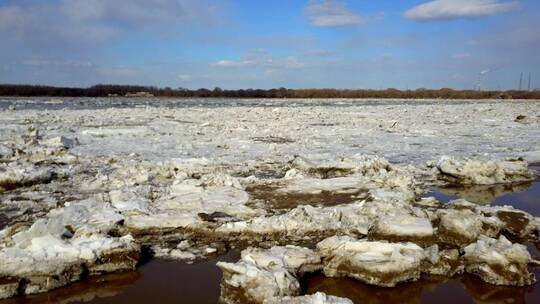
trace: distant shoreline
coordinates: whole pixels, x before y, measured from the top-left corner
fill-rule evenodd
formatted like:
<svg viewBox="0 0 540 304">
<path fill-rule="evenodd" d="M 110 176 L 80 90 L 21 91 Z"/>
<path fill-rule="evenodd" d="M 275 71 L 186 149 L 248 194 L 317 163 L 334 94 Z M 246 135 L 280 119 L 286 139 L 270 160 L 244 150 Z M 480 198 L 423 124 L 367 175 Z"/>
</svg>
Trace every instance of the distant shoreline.
<svg viewBox="0 0 540 304">
<path fill-rule="evenodd" d="M 114 99 L 119 100 L 123 99 L 128 100 L 165 100 L 178 101 L 209 100 L 207 101 L 216 100 L 245 101 L 260 101 L 264 100 L 273 101 L 291 102 L 320 101 L 347 102 L 356 101 L 361 102 L 368 101 L 423 102 L 451 101 L 456 102 L 494 102 L 498 101 L 511 102 L 540 102 L 540 98 L 507 98 L 503 99 L 499 98 L 397 98 L 385 97 L 341 98 L 335 97 L 327 98 L 323 97 L 309 98 L 296 97 L 292 98 L 284 97 L 285 98 L 263 97 L 186 97 L 164 96 L 140 97 L 118 96 L 52 96 L 45 95 L 37 96 L 24 96 L 0 95 L 0 103 L 4 101 L 29 99 L 50 99 L 44 103 L 56 103 L 68 98 L 79 99 Z"/>
<path fill-rule="evenodd" d="M 522 91 L 514 90 L 502 91 L 458 90 L 447 88 L 433 89 L 400 90 L 391 88 L 382 90 L 360 89 L 288 89 L 284 88 L 268 89 L 250 89 L 228 90 L 217 88 L 211 90 L 203 88 L 194 90 L 180 88 L 176 89 L 145 86 L 115 85 L 98 85 L 86 88 L 77 88 L 31 85 L 0 84 L 0 96 L 7 97 L 127 97 L 132 98 L 142 97 L 203 98 L 231 98 L 242 99 L 246 98 L 291 99 L 401 99 L 409 100 L 416 99 L 451 99 L 472 100 L 495 99 L 540 99 L 540 91 Z"/>
</svg>

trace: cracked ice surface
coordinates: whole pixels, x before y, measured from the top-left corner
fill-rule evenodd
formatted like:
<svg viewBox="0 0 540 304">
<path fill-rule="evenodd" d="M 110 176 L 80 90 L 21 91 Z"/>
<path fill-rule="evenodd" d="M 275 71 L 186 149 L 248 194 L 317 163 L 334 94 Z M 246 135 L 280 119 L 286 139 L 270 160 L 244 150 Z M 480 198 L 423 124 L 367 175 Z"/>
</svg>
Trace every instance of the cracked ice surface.
<svg viewBox="0 0 540 304">
<path fill-rule="evenodd" d="M 69 138 L 77 137 L 81 144 L 73 149 L 77 153 L 88 155 L 102 155 L 139 153 L 148 159 L 195 158 L 204 157 L 216 162 L 233 164 L 258 159 L 271 159 L 280 161 L 292 155 L 327 154 L 335 156 L 351 156 L 358 153 L 378 155 L 397 163 L 416 164 L 437 159 L 441 156 L 468 157 L 475 155 L 497 158 L 524 156 L 531 161 L 540 161 L 540 147 L 537 139 L 540 138 L 539 118 L 540 102 L 532 101 L 444 102 L 440 101 L 391 105 L 354 103 L 350 106 L 318 106 L 317 101 L 305 102 L 314 106 L 290 107 L 283 106 L 283 100 L 275 103 L 269 102 L 270 106 L 244 107 L 240 101 L 237 106 L 168 108 L 152 107 L 120 109 L 112 108 L 88 110 L 47 111 L 25 110 L 11 112 L 0 117 L 0 125 L 5 126 L 0 132 L 0 141 L 21 132 L 28 123 L 47 130 L 49 137 L 64 135 Z M 294 142 L 278 143 L 266 143 L 252 139 L 266 136 L 288 138 Z M 517 115 L 525 115 L 530 118 L 527 123 L 514 122 Z"/>
<path fill-rule="evenodd" d="M 309 104 L 291 108 L 272 100 L 269 106 L 186 107 L 182 108 L 69 109 L 61 111 L 21 110 L 0 113 L 0 233 L 0 297 L 42 292 L 99 274 L 134 269 L 143 248 L 149 248 L 156 257 L 189 261 L 206 258 L 234 247 L 243 249 L 240 262 L 219 264 L 224 273 L 222 296 L 225 302 L 274 303 L 350 303 L 345 299 L 319 294 L 302 296 L 298 280 L 305 273 L 322 271 L 329 276 L 348 276 L 373 285 L 391 286 L 429 274 L 450 276 L 467 271 L 492 284 L 527 285 L 535 281 L 527 266 L 536 263 L 520 243 L 540 241 L 540 218 L 511 207 L 480 206 L 461 199 L 444 204 L 432 198 L 420 198 L 434 185 L 444 186 L 508 184 L 536 179 L 526 163 L 540 160 L 539 101 L 519 102 L 414 103 L 405 105 L 375 104 L 342 106 Z M 525 113 L 529 118 L 524 122 L 514 122 L 515 116 Z"/>
</svg>

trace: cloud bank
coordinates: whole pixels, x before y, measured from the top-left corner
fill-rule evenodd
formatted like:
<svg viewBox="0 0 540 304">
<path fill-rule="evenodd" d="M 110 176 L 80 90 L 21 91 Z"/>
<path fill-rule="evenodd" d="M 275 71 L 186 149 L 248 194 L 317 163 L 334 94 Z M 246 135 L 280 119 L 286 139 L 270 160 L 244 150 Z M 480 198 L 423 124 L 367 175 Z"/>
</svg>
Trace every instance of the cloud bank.
<svg viewBox="0 0 540 304">
<path fill-rule="evenodd" d="M 318 27 L 335 27 L 350 26 L 360 24 L 364 22 L 362 17 L 347 9 L 346 5 L 344 3 L 332 0 L 324 0 L 322 1 L 312 1 L 305 7 L 305 13 L 311 25 Z"/>
<path fill-rule="evenodd" d="M 404 17 L 417 21 L 430 21 L 449 20 L 471 18 L 486 16 L 512 11 L 519 7 L 519 3 L 515 1 L 507 2 L 501 2 L 497 0 L 435 0 L 417 6 L 405 12 Z"/>
<path fill-rule="evenodd" d="M 212 7 L 207 1 L 183 0 L 91 0 L 65 0 L 43 1 L 36 0 L 14 1 L 8 0 L 5 5 L 0 5 L 0 37 L 7 37 L 37 44 L 69 44 L 73 45 L 98 43 L 108 41 L 134 29 L 141 30 L 166 31 L 183 22 L 196 22 L 199 16 L 211 15 Z"/>
</svg>

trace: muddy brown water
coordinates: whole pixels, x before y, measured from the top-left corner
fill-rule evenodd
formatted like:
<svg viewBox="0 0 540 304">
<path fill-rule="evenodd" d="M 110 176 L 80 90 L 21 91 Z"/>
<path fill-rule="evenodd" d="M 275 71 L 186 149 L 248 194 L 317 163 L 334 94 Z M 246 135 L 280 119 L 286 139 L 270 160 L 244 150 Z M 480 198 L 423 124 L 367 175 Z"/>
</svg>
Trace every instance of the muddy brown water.
<svg viewBox="0 0 540 304">
<path fill-rule="evenodd" d="M 457 276 L 450 278 L 438 276 L 423 276 L 419 281 L 398 284 L 396 287 L 390 288 L 371 286 L 350 278 L 328 278 L 320 273 L 308 274 L 300 280 L 305 294 L 311 294 L 317 292 L 324 292 L 328 294 L 350 298 L 355 304 L 420 303 L 435 303 L 439 304 L 450 303 L 462 303 L 509 304 L 540 303 L 540 283 L 530 286 L 521 287 L 499 286 L 488 284 L 473 275 L 467 274 Z M 532 256 L 540 257 L 540 249 L 532 244 L 526 244 Z M 540 268 L 530 268 L 536 277 L 540 280 Z"/>
<path fill-rule="evenodd" d="M 321 274 L 313 274 L 304 278 L 302 283 L 305 287 L 305 292 L 309 294 L 319 291 L 338 296 L 347 297 L 355 303 L 368 304 L 407 303 L 498 303 L 540 303 L 540 290 L 536 285 L 525 287 L 510 287 L 490 285 L 471 275 L 463 275 L 452 278 L 438 277 L 423 277 L 417 282 L 399 284 L 393 288 L 376 287 L 360 283 L 354 279 L 342 278 L 327 278 Z M 536 276 L 540 276 L 540 271 L 535 271 Z"/>
<path fill-rule="evenodd" d="M 217 261 L 235 262 L 239 257 L 238 252 L 231 252 L 217 258 L 191 264 L 171 261 L 153 260 L 140 267 L 134 272 L 114 274 L 97 277 L 46 293 L 32 296 L 21 297 L 0 301 L 0 304 L 68 303 L 92 303 L 96 304 L 109 303 L 179 303 L 192 304 L 217 303 L 220 291 L 221 272 L 215 265 Z M 333 295 L 347 297 L 357 303 L 369 304 L 400 303 L 540 303 L 540 283 L 525 287 L 505 287 L 490 285 L 471 275 L 463 275 L 452 278 L 424 276 L 419 281 L 399 284 L 393 288 L 386 288 L 367 285 L 353 279 L 343 278 L 327 278 L 319 272 L 305 276 L 300 280 L 305 294 L 310 294 L 320 291 Z M 510 187 L 484 190 L 493 195 L 494 205 L 511 205 L 540 217 L 540 179 L 532 183 L 517 185 Z M 478 189 L 452 189 L 452 193 L 445 189 L 438 189 L 428 194 L 444 202 L 462 197 L 470 193 L 474 193 Z M 529 243 L 529 250 L 534 257 L 540 257 L 540 250 Z M 531 270 L 540 278 L 540 267 Z"/>
<path fill-rule="evenodd" d="M 18 297 L 6 300 L 0 300 L 0 304 L 18 304 L 59 303 L 63 304 L 74 303 L 92 303 L 96 304 L 115 303 L 128 303 L 132 304 L 145 303 L 162 304 L 171 303 L 197 303 L 204 304 L 217 303 L 220 293 L 221 272 L 216 266 L 217 261 L 236 262 L 239 258 L 239 252 L 232 251 L 226 254 L 210 260 L 189 264 L 181 262 L 158 260 L 152 260 L 135 271 L 131 272 L 113 274 L 90 278 L 89 280 L 72 284 L 67 287 L 57 289 L 47 293 L 23 297 Z"/>
<path fill-rule="evenodd" d="M 369 195 L 367 190 L 363 189 L 356 191 L 351 191 L 344 193 L 337 193 L 328 191 L 324 191 L 315 194 L 311 193 L 293 193 L 281 192 L 277 186 L 258 186 L 256 187 L 247 187 L 246 190 L 249 194 L 251 198 L 250 204 L 262 208 L 274 210 L 288 210 L 296 207 L 300 205 L 308 205 L 322 207 L 327 207 L 351 203 L 360 200 L 369 199 Z"/>
</svg>

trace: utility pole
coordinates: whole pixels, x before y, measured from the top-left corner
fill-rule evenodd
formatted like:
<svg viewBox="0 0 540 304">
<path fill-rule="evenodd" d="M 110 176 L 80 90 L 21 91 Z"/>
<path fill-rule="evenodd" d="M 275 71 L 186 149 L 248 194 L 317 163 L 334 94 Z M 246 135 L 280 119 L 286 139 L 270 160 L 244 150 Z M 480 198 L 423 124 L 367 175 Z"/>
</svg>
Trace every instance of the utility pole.
<svg viewBox="0 0 540 304">
<path fill-rule="evenodd" d="M 528 91 L 531 91 L 531 75 L 529 72 L 528 81 Z"/>
<path fill-rule="evenodd" d="M 520 76 L 519 85 L 519 89 L 517 90 L 521 91 L 522 89 L 523 74 L 523 72 L 521 72 Z"/>
</svg>

